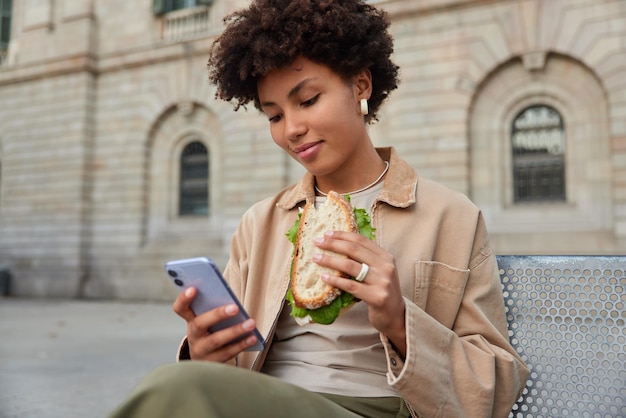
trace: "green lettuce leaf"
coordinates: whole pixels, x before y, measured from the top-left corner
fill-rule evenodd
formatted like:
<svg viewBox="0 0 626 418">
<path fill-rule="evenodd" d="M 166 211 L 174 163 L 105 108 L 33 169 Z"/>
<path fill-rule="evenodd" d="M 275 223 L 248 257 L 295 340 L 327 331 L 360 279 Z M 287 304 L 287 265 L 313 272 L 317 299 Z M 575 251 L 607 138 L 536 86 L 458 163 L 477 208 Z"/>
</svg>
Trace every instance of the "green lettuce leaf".
<svg viewBox="0 0 626 418">
<path fill-rule="evenodd" d="M 376 229 L 372 227 L 370 217 L 364 209 L 356 209 L 355 207 L 354 211 L 357 224 L 358 228 L 360 234 L 372 240 L 376 239 L 374 233 Z"/>
<path fill-rule="evenodd" d="M 302 215 L 303 214 L 299 213 L 295 223 L 294 224 L 287 232 L 286 234 L 285 234 L 290 242 L 295 246 L 298 231 L 301 217 Z"/>
<path fill-rule="evenodd" d="M 292 293 L 291 288 L 289 288 L 286 297 L 286 299 L 290 305 L 292 309 L 291 314 L 291 316 L 298 317 L 302 318 L 308 315 L 308 313 L 307 309 L 297 307 L 293 298 L 293 294 Z"/>
</svg>

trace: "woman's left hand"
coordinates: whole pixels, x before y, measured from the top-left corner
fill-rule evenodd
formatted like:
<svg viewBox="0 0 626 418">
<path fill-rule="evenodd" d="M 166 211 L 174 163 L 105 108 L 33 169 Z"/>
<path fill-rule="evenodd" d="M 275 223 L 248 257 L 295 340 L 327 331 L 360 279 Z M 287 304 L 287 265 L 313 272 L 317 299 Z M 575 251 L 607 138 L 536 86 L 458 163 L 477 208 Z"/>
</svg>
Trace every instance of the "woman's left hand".
<svg viewBox="0 0 626 418">
<path fill-rule="evenodd" d="M 366 263 L 369 267 L 368 273 L 362 282 L 333 275 L 322 275 L 322 279 L 330 285 L 350 293 L 368 305 L 368 316 L 372 325 L 390 339 L 398 350 L 404 354 L 406 350 L 405 305 L 401 292 L 394 256 L 381 248 L 373 241 L 357 233 L 340 231 L 329 231 L 315 241 L 316 246 L 322 250 L 326 250 L 345 255 L 349 258 L 338 257 L 320 252 L 313 256 L 313 260 L 320 265 L 343 272 L 352 277 L 357 277 L 362 268 L 362 263 Z"/>
</svg>

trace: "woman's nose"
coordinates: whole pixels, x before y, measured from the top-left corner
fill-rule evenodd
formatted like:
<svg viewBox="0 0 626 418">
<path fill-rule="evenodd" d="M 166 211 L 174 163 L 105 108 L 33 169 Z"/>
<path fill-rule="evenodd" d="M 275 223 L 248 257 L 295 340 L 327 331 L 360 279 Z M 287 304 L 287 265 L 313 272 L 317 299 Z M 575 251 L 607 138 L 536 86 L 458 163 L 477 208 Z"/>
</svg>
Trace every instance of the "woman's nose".
<svg viewBox="0 0 626 418">
<path fill-rule="evenodd" d="M 296 113 L 292 113 L 284 116 L 285 122 L 285 132 L 286 138 L 290 141 L 294 141 L 299 139 L 303 135 L 307 132 L 306 124 L 304 118 L 300 115 Z"/>
</svg>

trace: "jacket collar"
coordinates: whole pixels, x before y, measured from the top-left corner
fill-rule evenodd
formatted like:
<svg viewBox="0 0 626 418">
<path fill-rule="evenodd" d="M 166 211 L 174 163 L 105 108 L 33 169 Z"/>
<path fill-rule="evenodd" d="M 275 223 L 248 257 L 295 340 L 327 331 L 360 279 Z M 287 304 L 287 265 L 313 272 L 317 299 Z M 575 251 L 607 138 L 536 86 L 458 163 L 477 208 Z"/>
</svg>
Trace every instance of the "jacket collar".
<svg viewBox="0 0 626 418">
<path fill-rule="evenodd" d="M 383 188 L 378 196 L 377 200 L 399 208 L 405 208 L 415 203 L 416 192 L 418 177 L 414 169 L 406 162 L 400 158 L 393 147 L 377 148 L 378 154 L 386 161 L 390 161 L 390 167 L 385 177 Z M 278 199 L 276 206 L 283 209 L 290 210 L 297 206 L 303 202 L 314 201 L 315 197 L 314 184 L 314 176 L 307 172 L 301 180 L 293 187 L 287 190 L 285 194 Z"/>
</svg>

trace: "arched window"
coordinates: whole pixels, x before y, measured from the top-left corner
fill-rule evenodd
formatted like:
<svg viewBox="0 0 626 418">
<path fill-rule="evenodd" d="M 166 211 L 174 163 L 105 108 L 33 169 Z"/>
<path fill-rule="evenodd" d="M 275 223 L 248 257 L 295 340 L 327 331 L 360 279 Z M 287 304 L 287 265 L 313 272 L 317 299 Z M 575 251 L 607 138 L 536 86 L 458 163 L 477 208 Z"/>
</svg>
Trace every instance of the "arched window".
<svg viewBox="0 0 626 418">
<path fill-rule="evenodd" d="M 551 202 L 565 200 L 565 135 L 562 117 L 554 108 L 544 105 L 533 105 L 520 112 L 512 123 L 511 136 L 511 141 L 513 169 L 513 197 L 515 203 Z"/>
<path fill-rule="evenodd" d="M 12 0 L 0 0 L 0 66 L 6 64 L 8 57 L 8 48 L 10 39 L 11 31 L 12 9 Z"/>
<path fill-rule="evenodd" d="M 183 216 L 190 215 L 208 215 L 209 211 L 209 154 L 207 148 L 200 141 L 194 141 L 185 146 L 181 155 L 180 166 L 179 207 L 179 215 Z"/>
</svg>

